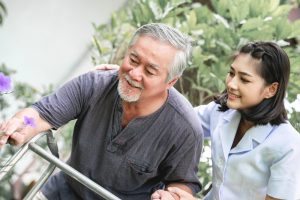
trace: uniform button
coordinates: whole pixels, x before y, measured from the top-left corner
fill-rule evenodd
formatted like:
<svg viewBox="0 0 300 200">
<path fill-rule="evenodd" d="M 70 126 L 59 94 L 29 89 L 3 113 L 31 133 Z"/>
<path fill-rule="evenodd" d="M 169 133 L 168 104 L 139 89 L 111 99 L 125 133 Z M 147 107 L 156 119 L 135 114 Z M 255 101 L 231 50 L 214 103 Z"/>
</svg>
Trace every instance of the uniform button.
<svg viewBox="0 0 300 200">
<path fill-rule="evenodd" d="M 110 144 L 107 146 L 107 150 L 112 153 L 114 153 L 118 150 L 117 146 Z"/>
</svg>

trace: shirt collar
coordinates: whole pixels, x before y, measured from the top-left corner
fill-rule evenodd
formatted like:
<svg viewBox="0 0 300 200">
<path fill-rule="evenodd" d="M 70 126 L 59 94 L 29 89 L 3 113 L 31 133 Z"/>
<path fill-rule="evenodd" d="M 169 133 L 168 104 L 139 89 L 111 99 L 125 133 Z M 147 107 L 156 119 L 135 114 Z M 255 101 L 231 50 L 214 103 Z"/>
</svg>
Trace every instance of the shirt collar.
<svg viewBox="0 0 300 200">
<path fill-rule="evenodd" d="M 228 155 L 231 150 L 231 148 L 234 138 L 236 131 L 238 127 L 241 116 L 241 114 L 236 110 L 232 110 L 230 109 L 224 113 L 223 121 L 222 125 L 219 130 L 220 130 L 220 140 L 222 145 L 222 149 L 224 154 L 225 159 L 227 159 Z"/>
<path fill-rule="evenodd" d="M 265 125 L 258 125 L 254 127 L 250 128 L 247 134 L 251 136 L 252 139 L 259 143 L 261 143 L 268 137 L 271 132 L 273 128 L 273 126 L 269 123 Z"/>
<path fill-rule="evenodd" d="M 250 128 L 236 147 L 230 150 L 232 143 L 234 139 L 241 116 L 240 112 L 236 110 L 229 110 L 227 114 L 225 114 L 223 119 L 228 123 L 226 129 L 226 125 L 223 130 L 226 132 L 222 133 L 227 135 L 227 140 L 225 145 L 223 141 L 224 148 L 226 146 L 227 150 L 231 153 L 237 153 L 249 151 L 253 149 L 258 145 L 262 143 L 269 135 L 271 132 L 273 128 L 273 126 L 269 123 L 265 125 L 258 125 L 251 128 Z"/>
</svg>

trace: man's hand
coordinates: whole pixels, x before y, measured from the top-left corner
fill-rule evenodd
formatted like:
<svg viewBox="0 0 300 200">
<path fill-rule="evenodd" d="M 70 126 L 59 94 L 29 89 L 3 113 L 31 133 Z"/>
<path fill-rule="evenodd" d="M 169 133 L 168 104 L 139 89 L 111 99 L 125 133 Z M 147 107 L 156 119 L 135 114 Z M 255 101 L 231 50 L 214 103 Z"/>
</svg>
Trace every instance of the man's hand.
<svg viewBox="0 0 300 200">
<path fill-rule="evenodd" d="M 174 182 L 175 183 L 170 183 L 165 187 L 167 188 L 166 191 L 167 189 L 170 193 L 169 188 L 175 188 L 179 189 L 179 193 L 181 191 L 183 191 L 188 194 L 190 194 L 191 197 L 193 197 L 192 194 L 193 196 L 193 191 L 186 185 L 182 183 L 178 183 Z M 180 200 L 180 196 L 175 193 L 172 193 L 171 191 L 172 196 L 176 199 L 174 200 Z"/>
<path fill-rule="evenodd" d="M 100 64 L 102 65 L 95 66 L 92 70 L 92 71 L 97 70 L 118 70 L 120 68 L 119 65 L 111 64 Z"/>
<path fill-rule="evenodd" d="M 158 190 L 154 192 L 151 196 L 151 200 L 176 200 L 174 196 L 168 191 L 162 190 Z"/>
<path fill-rule="evenodd" d="M 15 117 L 13 117 L 7 121 L 0 123 L 0 148 L 5 144 L 8 142 L 11 144 L 15 145 L 19 145 L 25 142 L 25 137 L 24 130 L 26 126 L 25 125 L 22 119 Z"/>
<path fill-rule="evenodd" d="M 47 122 L 40 117 L 38 112 L 36 111 L 32 108 L 27 108 L 17 113 L 15 116 L 4 122 L 0 123 L 0 148 L 6 144 L 7 143 L 14 145 L 20 146 L 26 142 L 34 136 L 43 131 L 49 130 L 49 129 L 53 127 Z"/>
<path fill-rule="evenodd" d="M 169 192 L 177 195 L 178 197 L 179 195 L 179 199 L 182 200 L 200 200 L 196 198 L 189 193 L 179 188 L 175 187 L 169 187 L 168 190 Z"/>
<path fill-rule="evenodd" d="M 184 200 L 199 200 L 189 193 L 177 187 L 170 187 L 166 190 L 168 191 L 162 190 L 158 190 L 153 193 L 151 197 L 151 200 L 177 200 L 175 199 Z"/>
</svg>

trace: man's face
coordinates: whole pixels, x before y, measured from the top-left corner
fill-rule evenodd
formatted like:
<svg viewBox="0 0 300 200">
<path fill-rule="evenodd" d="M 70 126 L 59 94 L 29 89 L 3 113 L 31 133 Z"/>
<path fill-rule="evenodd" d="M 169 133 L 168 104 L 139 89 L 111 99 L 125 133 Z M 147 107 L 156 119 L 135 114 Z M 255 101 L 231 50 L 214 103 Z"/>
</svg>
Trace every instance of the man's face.
<svg viewBox="0 0 300 200">
<path fill-rule="evenodd" d="M 156 100 L 161 98 L 167 94 L 167 89 L 173 86 L 176 81 L 166 81 L 170 65 L 173 61 L 177 51 L 175 48 L 168 44 L 160 41 L 148 36 L 140 36 L 132 46 L 128 50 L 119 71 L 119 80 L 118 90 L 121 97 L 124 101 L 131 102 L 139 102 Z"/>
</svg>

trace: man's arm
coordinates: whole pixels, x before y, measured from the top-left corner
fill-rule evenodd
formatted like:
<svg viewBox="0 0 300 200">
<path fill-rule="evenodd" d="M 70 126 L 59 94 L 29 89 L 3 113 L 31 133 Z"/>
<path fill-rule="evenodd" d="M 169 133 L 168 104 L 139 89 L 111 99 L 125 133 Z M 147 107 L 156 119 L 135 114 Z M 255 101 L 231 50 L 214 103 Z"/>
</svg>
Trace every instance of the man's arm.
<svg viewBox="0 0 300 200">
<path fill-rule="evenodd" d="M 11 118 L 8 120 L 1 123 L 0 124 L 0 148 L 4 145 L 9 141 L 10 144 L 17 145 L 21 145 L 23 144 L 33 137 L 39 133 L 47 130 L 53 127 L 48 123 L 48 122 L 41 118 L 39 114 L 35 109 L 31 108 L 27 108 L 22 110 L 17 113 Z M 26 122 L 26 118 L 30 120 L 30 123 Z"/>
</svg>

